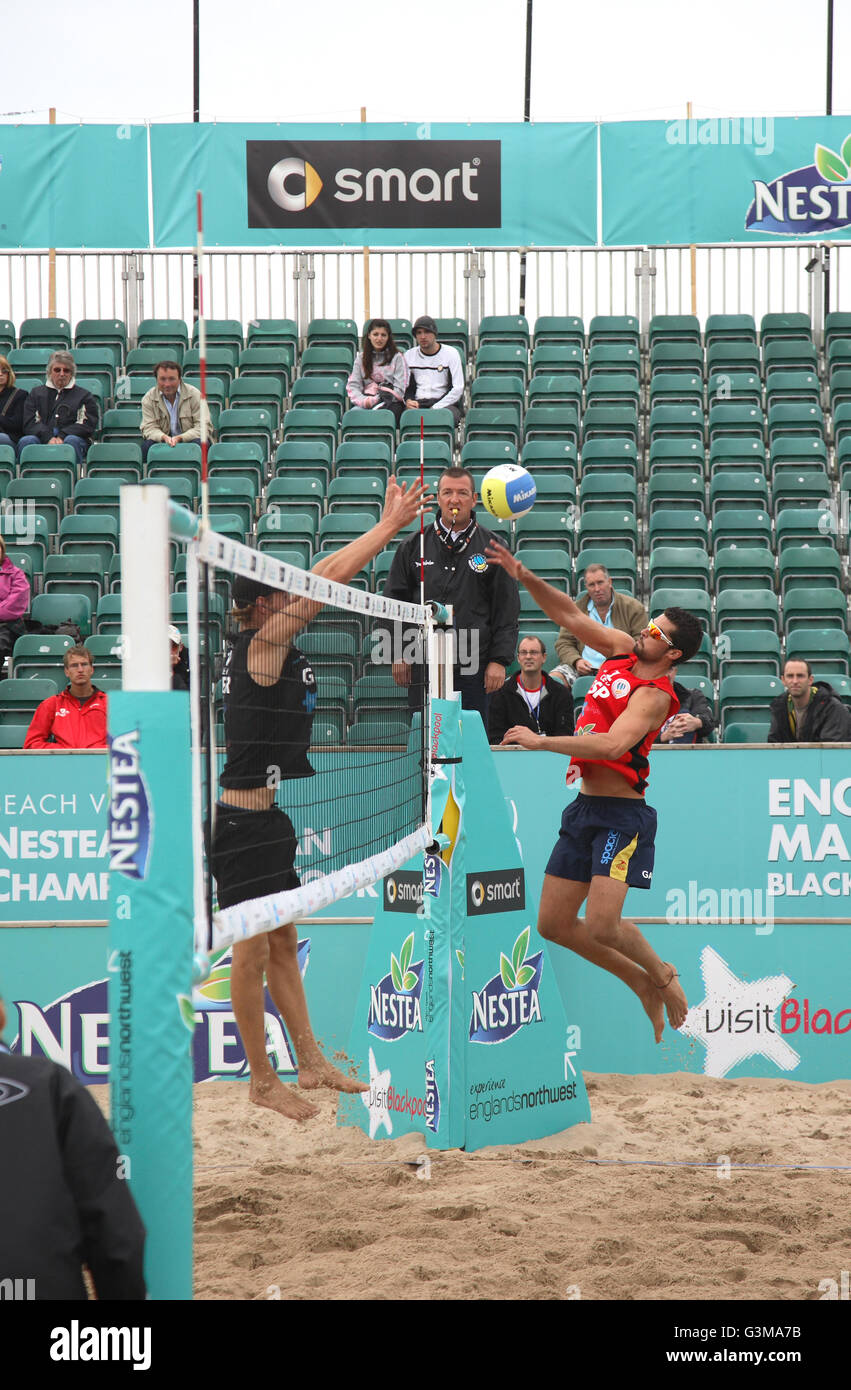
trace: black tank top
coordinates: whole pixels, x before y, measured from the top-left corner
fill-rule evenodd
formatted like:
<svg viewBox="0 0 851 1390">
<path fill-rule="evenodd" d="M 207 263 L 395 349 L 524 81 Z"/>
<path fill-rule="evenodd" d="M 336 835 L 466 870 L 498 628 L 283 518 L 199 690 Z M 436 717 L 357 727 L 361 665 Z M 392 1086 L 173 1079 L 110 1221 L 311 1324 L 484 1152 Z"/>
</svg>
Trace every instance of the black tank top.
<svg viewBox="0 0 851 1390">
<path fill-rule="evenodd" d="M 276 786 L 278 781 L 316 775 L 307 757 L 317 694 L 315 677 L 307 659 L 297 648 L 290 646 L 278 681 L 268 686 L 257 684 L 247 672 L 247 656 L 250 643 L 256 633 L 255 629 L 242 631 L 228 651 L 222 678 L 225 717 L 226 763 L 220 778 L 221 787 L 246 789 Z"/>
</svg>

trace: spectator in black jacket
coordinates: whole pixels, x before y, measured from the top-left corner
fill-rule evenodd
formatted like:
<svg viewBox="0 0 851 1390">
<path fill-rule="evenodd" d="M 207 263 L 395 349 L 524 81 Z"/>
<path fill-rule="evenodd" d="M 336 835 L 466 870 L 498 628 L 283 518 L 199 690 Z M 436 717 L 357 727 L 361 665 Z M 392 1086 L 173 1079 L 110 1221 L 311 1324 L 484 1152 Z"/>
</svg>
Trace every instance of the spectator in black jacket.
<svg viewBox="0 0 851 1390">
<path fill-rule="evenodd" d="M 19 455 L 28 444 L 69 444 L 74 448 L 78 463 L 82 463 L 99 423 L 98 405 L 94 395 L 75 383 L 75 362 L 71 353 L 63 350 L 54 352 L 49 359 L 46 385 L 34 387 L 25 401 L 23 419 L 23 434 L 18 447 Z"/>
<path fill-rule="evenodd" d="M 689 744 L 703 742 L 710 739 L 716 725 L 712 707 L 700 690 L 690 688 L 676 681 L 676 666 L 670 672 L 673 689 L 679 701 L 679 709 L 677 714 L 668 719 L 662 727 L 657 742 L 667 744 Z"/>
<path fill-rule="evenodd" d="M 547 650 L 542 639 L 534 634 L 522 637 L 518 649 L 517 658 L 520 668 L 491 699 L 488 720 L 488 735 L 490 744 L 500 744 L 509 728 L 522 725 L 546 736 L 568 736 L 574 733 L 574 715 L 572 695 L 569 688 L 543 671 Z"/>
<path fill-rule="evenodd" d="M 5 356 L 0 355 L 0 444 L 17 448 L 23 429 L 23 415 L 27 392 L 16 387 L 14 370 Z"/>
<path fill-rule="evenodd" d="M 782 676 L 788 694 L 775 698 L 771 703 L 771 724 L 767 741 L 773 743 L 798 742 L 851 742 L 851 712 L 835 694 L 831 685 L 823 680 L 813 681 L 810 663 L 798 657 L 786 660 Z"/>
<path fill-rule="evenodd" d="M 87 1300 L 82 1268 L 87 1265 L 99 1300 L 143 1300 L 146 1294 L 143 1272 L 144 1228 L 126 1181 L 122 1178 L 119 1154 L 108 1124 L 94 1099 L 64 1066 L 44 1058 L 13 1055 L 0 1043 L 0 1279 L 31 1281 L 35 1300 Z M 6 1026 L 5 1010 L 0 999 L 0 1035 Z"/>
</svg>

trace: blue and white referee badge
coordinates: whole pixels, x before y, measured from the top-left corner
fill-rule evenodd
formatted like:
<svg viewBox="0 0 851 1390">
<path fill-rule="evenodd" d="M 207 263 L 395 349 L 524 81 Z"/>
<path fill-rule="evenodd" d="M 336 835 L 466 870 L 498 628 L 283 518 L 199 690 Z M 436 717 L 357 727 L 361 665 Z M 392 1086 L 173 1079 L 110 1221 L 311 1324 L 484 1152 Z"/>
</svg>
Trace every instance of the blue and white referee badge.
<svg viewBox="0 0 851 1390">
<path fill-rule="evenodd" d="M 469 558 L 468 563 L 469 567 L 476 573 L 483 573 L 487 571 L 488 565 L 486 558 L 483 554 L 478 553 Z"/>
</svg>

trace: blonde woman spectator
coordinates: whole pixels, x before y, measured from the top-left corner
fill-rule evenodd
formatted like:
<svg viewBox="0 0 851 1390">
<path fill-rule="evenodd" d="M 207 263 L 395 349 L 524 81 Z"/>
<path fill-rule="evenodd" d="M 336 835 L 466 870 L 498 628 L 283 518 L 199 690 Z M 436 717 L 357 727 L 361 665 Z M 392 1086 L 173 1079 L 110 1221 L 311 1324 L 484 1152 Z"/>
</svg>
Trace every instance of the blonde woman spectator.
<svg viewBox="0 0 851 1390">
<path fill-rule="evenodd" d="M 408 374 L 403 355 L 396 346 L 390 324 L 383 319 L 372 319 L 367 326 L 362 345 L 347 383 L 347 393 L 354 406 L 364 408 L 384 408 L 392 411 L 397 423 L 404 408 L 404 395 Z"/>
</svg>

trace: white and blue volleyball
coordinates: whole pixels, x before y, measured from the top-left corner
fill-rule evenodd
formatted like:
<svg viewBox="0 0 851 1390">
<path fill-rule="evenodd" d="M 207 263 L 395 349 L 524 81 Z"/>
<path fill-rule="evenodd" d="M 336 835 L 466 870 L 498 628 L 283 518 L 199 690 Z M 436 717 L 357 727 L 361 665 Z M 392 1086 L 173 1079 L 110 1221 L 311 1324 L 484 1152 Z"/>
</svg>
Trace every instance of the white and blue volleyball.
<svg viewBox="0 0 851 1390">
<path fill-rule="evenodd" d="M 495 517 L 505 520 L 515 519 L 524 515 L 530 511 L 536 499 L 536 486 L 532 475 L 519 464 L 504 463 L 490 469 L 484 477 L 481 486 L 481 499 L 487 510 Z"/>
</svg>

